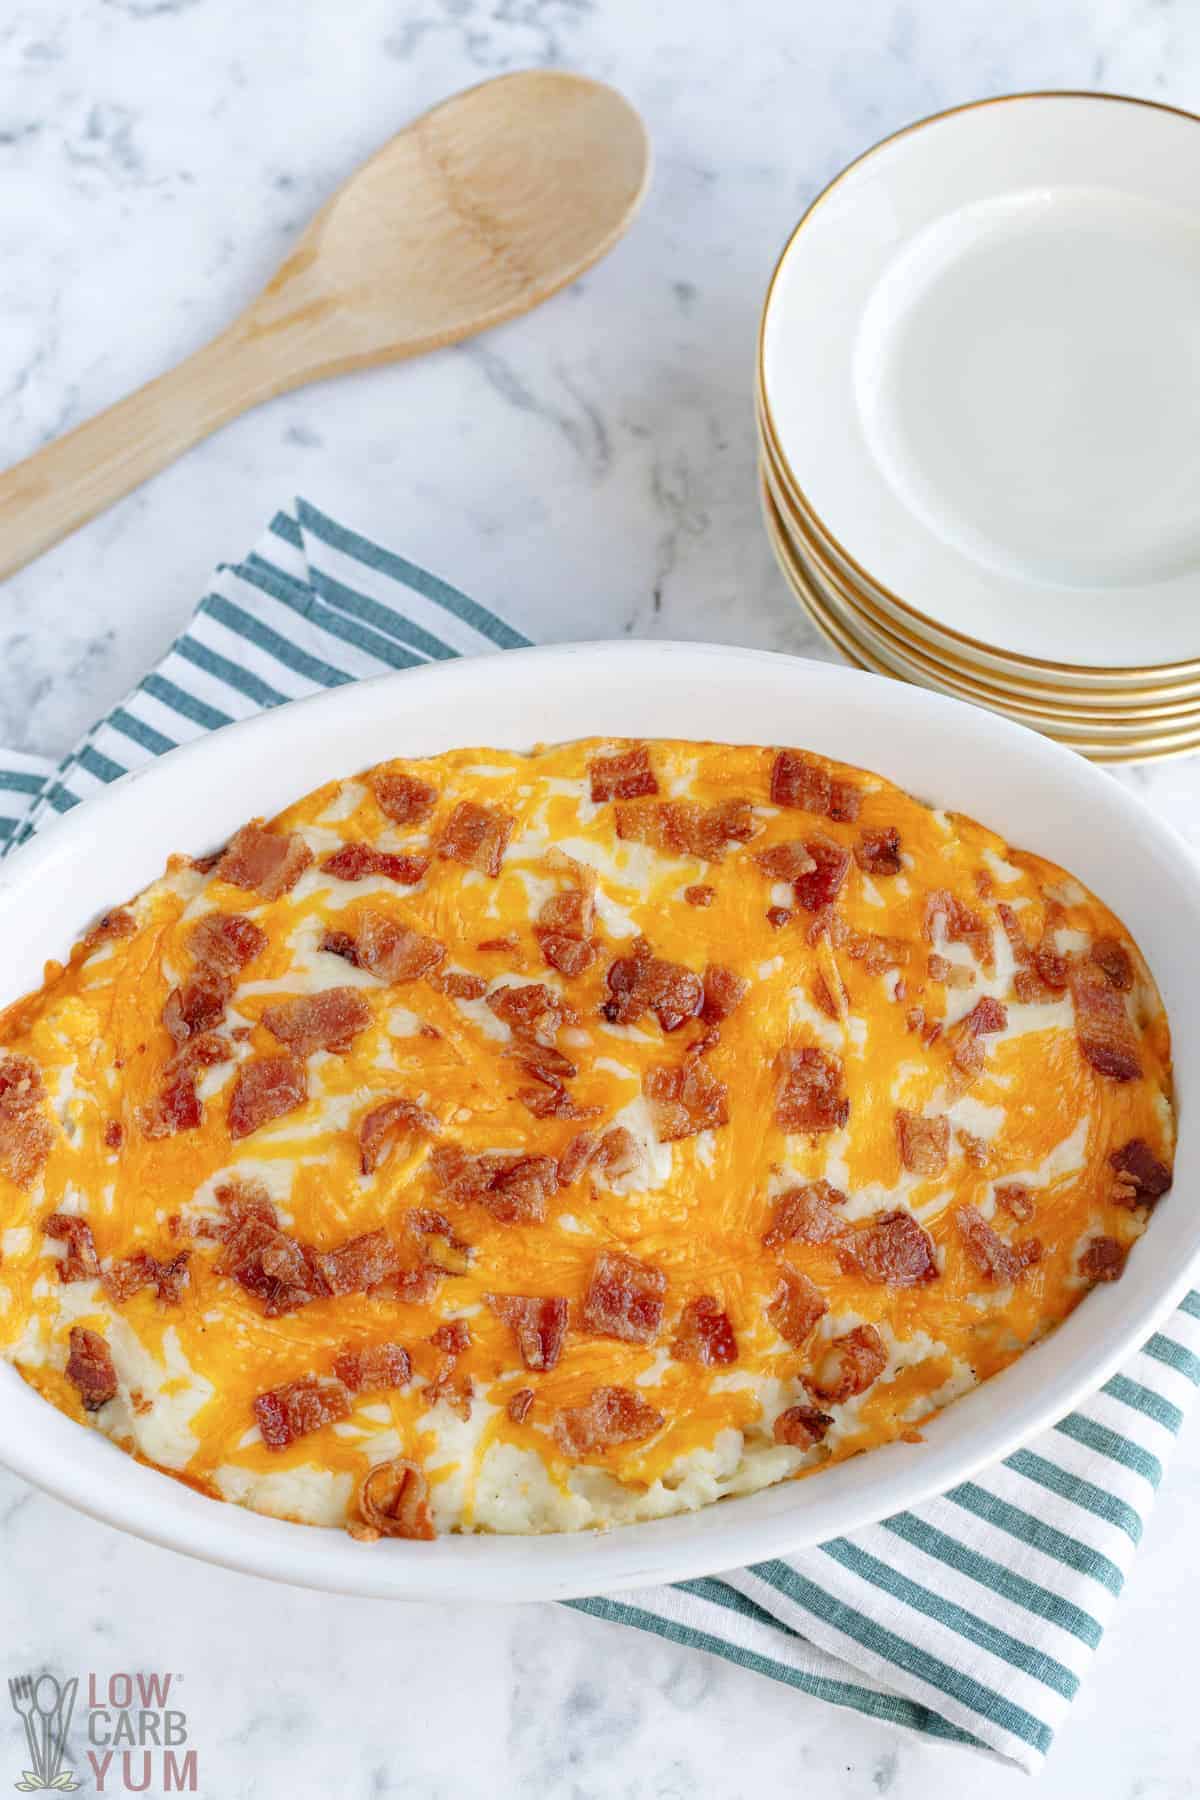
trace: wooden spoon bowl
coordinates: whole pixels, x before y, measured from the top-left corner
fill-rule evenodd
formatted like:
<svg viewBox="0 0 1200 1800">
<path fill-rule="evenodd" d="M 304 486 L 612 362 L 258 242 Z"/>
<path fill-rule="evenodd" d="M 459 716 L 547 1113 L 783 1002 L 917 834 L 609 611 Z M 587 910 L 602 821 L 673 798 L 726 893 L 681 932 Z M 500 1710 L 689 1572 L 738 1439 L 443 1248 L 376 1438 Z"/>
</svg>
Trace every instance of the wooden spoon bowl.
<svg viewBox="0 0 1200 1800">
<path fill-rule="evenodd" d="M 203 437 L 259 402 L 311 381 L 444 347 L 527 311 L 579 276 L 610 248 L 633 218 L 649 178 L 649 147 L 642 121 L 612 88 L 566 72 L 530 71 L 495 79 L 449 99 L 396 135 L 325 204 L 264 290 L 221 335 L 169 372 L 0 476 L 0 579 L 142 483 Z"/>
</svg>

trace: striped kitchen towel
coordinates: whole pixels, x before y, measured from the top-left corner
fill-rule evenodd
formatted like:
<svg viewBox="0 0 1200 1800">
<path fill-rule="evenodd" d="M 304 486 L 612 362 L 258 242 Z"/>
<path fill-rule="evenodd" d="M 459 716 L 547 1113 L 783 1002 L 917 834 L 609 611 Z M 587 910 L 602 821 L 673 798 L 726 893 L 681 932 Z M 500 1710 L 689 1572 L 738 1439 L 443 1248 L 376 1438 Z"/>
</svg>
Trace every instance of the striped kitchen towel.
<svg viewBox="0 0 1200 1800">
<path fill-rule="evenodd" d="M 1193 1292 L 1163 1330 L 1083 1408 L 985 1474 L 918 1508 L 796 1556 L 674 1586 L 572 1603 L 586 1612 L 713 1653 L 823 1699 L 945 1742 L 996 1754 L 1032 1771 L 1039 1768 L 1088 1664 L 1130 1565 L 1169 1451 L 1200 1377 L 1200 1296 Z M 245 562 L 220 568 L 190 623 L 158 667 L 58 765 L 18 754 L 0 756 L 0 842 L 6 850 L 122 773 L 206 731 L 317 690 L 421 662 L 518 646 L 527 641 L 489 612 L 435 578 L 300 502 L 277 516 Z"/>
</svg>

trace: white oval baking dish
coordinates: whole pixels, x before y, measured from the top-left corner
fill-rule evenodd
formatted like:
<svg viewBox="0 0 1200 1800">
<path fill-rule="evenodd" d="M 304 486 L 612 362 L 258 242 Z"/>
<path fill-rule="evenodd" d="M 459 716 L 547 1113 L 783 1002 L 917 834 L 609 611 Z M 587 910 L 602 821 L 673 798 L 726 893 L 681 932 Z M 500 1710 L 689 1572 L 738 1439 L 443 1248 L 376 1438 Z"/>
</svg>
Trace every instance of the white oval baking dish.
<svg viewBox="0 0 1200 1800">
<path fill-rule="evenodd" d="M 927 801 L 964 812 L 1075 873 L 1120 915 L 1149 959 L 1172 1021 L 1180 1131 L 1175 1183 L 1117 1284 L 1097 1289 L 1045 1343 L 930 1422 L 922 1444 L 894 1444 L 817 1475 L 686 1515 L 595 1534 L 522 1538 L 447 1536 L 432 1544 L 386 1541 L 364 1548 L 341 1532 L 287 1524 L 209 1499 L 133 1459 L 40 1400 L 7 1365 L 0 1368 L 0 1458 L 19 1474 L 92 1515 L 155 1542 L 242 1570 L 318 1588 L 377 1596 L 500 1601 L 564 1598 L 692 1577 L 800 1549 L 912 1506 L 1000 1458 L 1066 1413 L 1149 1335 L 1185 1291 L 1200 1244 L 1200 1215 L 1190 1203 L 1200 1152 L 1189 1118 L 1200 1084 L 1200 866 L 1180 839 L 1107 775 L 1052 742 L 994 715 L 926 691 L 838 667 L 721 645 L 605 643 L 525 650 L 423 667 L 288 705 L 174 752 L 74 811 L 0 866 L 0 935 L 9 947 L 0 984 L 0 1005 L 36 986 L 44 959 L 61 955 L 94 917 L 154 879 L 170 851 L 207 852 L 250 815 L 268 815 L 322 782 L 392 755 L 418 755 L 469 744 L 518 748 L 594 734 L 707 738 L 804 746 L 881 773 Z"/>
</svg>

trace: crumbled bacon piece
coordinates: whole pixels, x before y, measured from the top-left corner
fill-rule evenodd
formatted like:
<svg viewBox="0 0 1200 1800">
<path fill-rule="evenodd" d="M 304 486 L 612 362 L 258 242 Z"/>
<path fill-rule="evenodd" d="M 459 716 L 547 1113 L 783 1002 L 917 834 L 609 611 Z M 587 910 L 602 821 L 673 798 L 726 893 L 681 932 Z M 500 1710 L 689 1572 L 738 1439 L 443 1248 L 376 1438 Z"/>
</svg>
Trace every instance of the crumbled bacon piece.
<svg viewBox="0 0 1200 1800">
<path fill-rule="evenodd" d="M 963 989 L 974 985 L 976 977 L 973 969 L 967 965 L 953 962 L 939 954 L 931 952 L 928 957 L 927 966 L 930 979 L 952 988 Z"/>
<path fill-rule="evenodd" d="M 836 1209 L 846 1203 L 847 1195 L 822 1179 L 789 1190 L 777 1196 L 771 1223 L 762 1240 L 767 1248 L 779 1248 L 793 1239 L 815 1244 L 828 1242 L 844 1235 L 850 1228 L 845 1219 Z"/>
<path fill-rule="evenodd" d="M 985 1167 L 989 1159 L 989 1147 L 986 1140 L 956 1124 L 955 1136 L 968 1163 L 977 1168 Z"/>
<path fill-rule="evenodd" d="M 106 1124 L 104 1130 L 104 1141 L 106 1148 L 116 1150 L 120 1148 L 124 1139 L 124 1128 L 121 1122 L 117 1120 L 109 1120 Z"/>
<path fill-rule="evenodd" d="M 66 1366 L 66 1376 L 78 1390 L 85 1410 L 93 1413 L 115 1397 L 118 1387 L 116 1372 L 106 1340 L 92 1329 L 73 1325 L 69 1335 L 69 1354 Z"/>
<path fill-rule="evenodd" d="M 88 931 L 82 941 L 84 952 L 90 952 L 106 941 L 128 937 L 136 933 L 137 925 L 133 914 L 125 908 L 114 908 L 104 913 Z"/>
<path fill-rule="evenodd" d="M 346 1347 L 334 1358 L 334 1373 L 351 1393 L 391 1389 L 406 1385 L 411 1377 L 411 1362 L 407 1350 L 392 1341 L 359 1347 Z"/>
<path fill-rule="evenodd" d="M 925 1116 L 903 1109 L 897 1109 L 895 1123 L 902 1164 L 907 1171 L 926 1177 L 942 1175 L 947 1167 L 950 1136 L 950 1121 L 945 1115 Z"/>
<path fill-rule="evenodd" d="M 444 826 L 437 847 L 439 856 L 481 871 L 494 878 L 499 875 L 507 845 L 515 824 L 513 816 L 495 807 L 464 800 L 455 806 Z"/>
<path fill-rule="evenodd" d="M 833 1420 L 832 1416 L 815 1408 L 800 1404 L 792 1407 L 778 1415 L 774 1423 L 773 1436 L 776 1443 L 807 1451 L 823 1439 Z"/>
<path fill-rule="evenodd" d="M 551 1048 L 561 1027 L 576 1017 L 571 1007 L 549 987 L 542 983 L 506 984 L 487 996 L 487 1006 L 519 1039 Z M 562 1073 L 575 1074 L 575 1067 L 568 1063 Z"/>
<path fill-rule="evenodd" d="M 402 772 L 383 769 L 374 771 L 370 778 L 370 786 L 379 807 L 395 824 L 420 824 L 432 813 L 437 801 L 437 790 L 431 784 Z"/>
<path fill-rule="evenodd" d="M 839 1254 L 848 1273 L 857 1273 L 870 1283 L 897 1288 L 915 1286 L 936 1279 L 938 1272 L 932 1240 L 909 1212 L 897 1209 L 880 1215 L 868 1225 L 857 1228 L 839 1242 Z"/>
<path fill-rule="evenodd" d="M 788 1266 L 779 1270 L 779 1286 L 774 1297 L 767 1307 L 767 1313 L 780 1336 L 793 1347 L 800 1348 L 818 1321 L 828 1310 L 828 1301 L 814 1282 L 800 1270 Z"/>
<path fill-rule="evenodd" d="M 256 891 L 264 900 L 272 901 L 291 891 L 313 861 L 312 852 L 298 834 L 283 835 L 265 828 L 259 821 L 252 821 L 238 831 L 230 841 L 216 866 L 216 877 L 243 889 Z"/>
<path fill-rule="evenodd" d="M 420 1541 L 432 1541 L 436 1535 L 428 1500 L 428 1486 L 424 1473 L 413 1463 L 400 1457 L 375 1465 L 362 1480 L 358 1500 L 359 1510 L 368 1528 L 380 1535 Z"/>
<path fill-rule="evenodd" d="M 707 966 L 703 979 L 703 1001 L 700 1017 L 709 1024 L 722 1022 L 734 1012 L 749 991 L 749 983 L 725 966 L 717 964 Z"/>
<path fill-rule="evenodd" d="M 176 1046 L 186 1042 L 190 1037 L 210 1032 L 221 1022 L 231 987 L 230 978 L 215 968 L 200 966 L 187 978 L 182 987 L 171 990 L 164 1004 L 162 1017 L 164 1025 Z"/>
<path fill-rule="evenodd" d="M 667 1282 L 666 1274 L 657 1267 L 619 1251 L 601 1250 L 595 1257 L 580 1316 L 585 1328 L 597 1334 L 635 1343 L 649 1343 L 655 1340 L 661 1325 Z"/>
<path fill-rule="evenodd" d="M 521 1295 L 485 1293 L 483 1297 L 487 1305 L 513 1332 L 525 1367 L 532 1371 L 546 1371 L 554 1368 L 559 1360 L 567 1329 L 568 1317 L 567 1301 L 560 1297 L 545 1298 Z"/>
<path fill-rule="evenodd" d="M 516 1097 L 535 1117 L 580 1120 L 596 1117 L 602 1109 L 597 1106 L 578 1104 L 558 1078 L 526 1062 L 522 1065 L 527 1067 L 543 1085 L 519 1089 Z"/>
<path fill-rule="evenodd" d="M 352 934 L 342 931 L 334 931 L 326 929 L 319 948 L 324 952 L 336 955 L 354 966 L 360 966 L 360 962 L 357 942 Z"/>
<path fill-rule="evenodd" d="M 557 1164 L 551 1157 L 489 1152 L 471 1157 L 457 1145 L 446 1145 L 434 1150 L 429 1163 L 446 1196 L 457 1202 L 479 1202 L 501 1223 L 537 1223 L 544 1220 L 548 1198 L 558 1190 Z"/>
<path fill-rule="evenodd" d="M 1111 936 L 1096 938 L 1090 949 L 1090 958 L 1102 972 L 1110 987 L 1121 993 L 1129 992 L 1133 988 L 1134 972 L 1132 960 L 1125 946 Z"/>
<path fill-rule="evenodd" d="M 813 869 L 797 878 L 793 884 L 796 899 L 805 910 L 815 913 L 832 904 L 840 891 L 850 866 L 851 858 L 849 851 L 831 840 L 821 837 L 815 837 L 807 841 L 806 847 L 815 865 Z"/>
<path fill-rule="evenodd" d="M 831 796 L 831 780 L 827 769 L 810 756 L 784 748 L 776 754 L 772 768 L 770 784 L 770 799 L 774 805 L 805 810 L 823 816 L 828 816 Z"/>
<path fill-rule="evenodd" d="M 582 973 L 594 959 L 597 950 L 592 940 L 595 912 L 591 893 L 582 889 L 570 889 L 547 897 L 539 912 L 535 933 L 547 963 L 569 977 Z"/>
<path fill-rule="evenodd" d="M 412 886 L 420 882 L 429 869 L 430 856 L 385 852 L 365 843 L 353 841 L 345 844 L 322 860 L 321 869 L 337 879 L 353 883 L 375 875 L 405 886 Z"/>
<path fill-rule="evenodd" d="M 431 1335 L 430 1341 L 434 1346 L 449 1355 L 457 1357 L 471 1347 L 471 1336 L 469 1326 L 463 1318 L 454 1318 L 439 1325 Z"/>
<path fill-rule="evenodd" d="M 775 1123 L 788 1133 L 828 1131 L 843 1128 L 849 1119 L 850 1101 L 840 1092 L 844 1071 L 839 1059 L 815 1047 L 785 1047 L 775 1059 L 778 1081 L 775 1103 Z"/>
<path fill-rule="evenodd" d="M 219 1189 L 218 1199 L 228 1212 L 228 1220 L 215 1229 L 225 1247 L 215 1269 L 218 1274 L 231 1276 L 245 1291 L 262 1302 L 266 1317 L 277 1317 L 296 1310 L 329 1292 L 318 1266 L 316 1254 L 279 1228 L 272 1205 L 251 1187 L 244 1201 L 242 1188 Z"/>
<path fill-rule="evenodd" d="M 187 940 L 188 947 L 197 962 L 232 978 L 267 947 L 268 939 L 266 933 L 248 916 L 215 911 L 202 916 L 190 930 Z"/>
<path fill-rule="evenodd" d="M 228 1126 L 231 1138 L 239 1139 L 256 1131 L 266 1124 L 296 1109 L 305 1102 L 308 1093 L 306 1067 L 291 1053 L 264 1057 L 242 1063 L 238 1069 L 229 1103 Z"/>
<path fill-rule="evenodd" d="M 48 1216 L 42 1225 L 46 1235 L 66 1243 L 66 1252 L 58 1264 L 59 1279 L 67 1283 L 96 1278 L 100 1273 L 100 1263 L 91 1228 L 87 1220 L 78 1216 L 57 1212 Z"/>
<path fill-rule="evenodd" d="M 596 1168 L 615 1180 L 631 1173 L 640 1165 L 641 1155 L 637 1140 L 626 1127 L 612 1127 L 599 1137 L 593 1132 L 580 1132 L 570 1143 L 559 1160 L 558 1179 L 563 1187 L 569 1186 L 589 1168 Z"/>
<path fill-rule="evenodd" d="M 579 1458 L 629 1442 L 641 1441 L 653 1435 L 665 1422 L 661 1414 L 632 1389 L 616 1386 L 595 1388 L 588 1400 L 582 1405 L 560 1409 L 554 1418 L 554 1434 L 560 1448 L 568 1457 Z"/>
<path fill-rule="evenodd" d="M 655 795 L 660 791 L 650 763 L 647 747 L 639 745 L 622 752 L 596 759 L 589 765 L 590 795 L 593 803 Z"/>
<path fill-rule="evenodd" d="M 440 1122 L 433 1114 L 413 1101 L 403 1097 L 394 1097 L 381 1102 L 369 1110 L 360 1121 L 358 1131 L 362 1174 L 373 1173 L 394 1149 L 401 1138 L 416 1134 L 434 1136 L 440 1132 Z"/>
<path fill-rule="evenodd" d="M 792 913 L 788 908 L 772 906 L 765 915 L 773 929 L 780 929 L 791 921 Z"/>
<path fill-rule="evenodd" d="M 487 993 L 488 981 L 483 977 L 467 971 L 452 970 L 428 976 L 430 986 L 452 999 L 470 1001 L 482 998 Z"/>
<path fill-rule="evenodd" d="M 648 1103 L 658 1141 L 665 1143 L 693 1136 L 707 1129 L 726 1125 L 729 1116 L 727 1087 L 699 1059 L 692 1059 L 682 1067 L 660 1066 L 647 1069 L 643 1077 L 643 1092 Z"/>
<path fill-rule="evenodd" d="M 0 1113 L 11 1115 L 28 1111 L 41 1104 L 46 1097 L 40 1069 L 32 1059 L 18 1054 L 0 1051 Z"/>
<path fill-rule="evenodd" d="M 1146 1141 L 1140 1138 L 1134 1138 L 1110 1154 L 1109 1163 L 1117 1173 L 1117 1189 L 1112 1197 L 1131 1207 L 1143 1203 L 1151 1206 L 1168 1191 L 1172 1184 L 1172 1170 L 1154 1155 Z"/>
<path fill-rule="evenodd" d="M 199 1127 L 202 1120 L 202 1111 L 195 1087 L 195 1076 L 190 1069 L 185 1068 L 170 1077 L 156 1096 L 139 1110 L 138 1119 L 143 1135 L 151 1139 L 159 1139 Z"/>
<path fill-rule="evenodd" d="M 1075 962 L 1070 971 L 1070 982 L 1075 1010 L 1076 1033 L 1083 1057 L 1099 1074 L 1118 1082 L 1125 1082 L 1139 1077 L 1142 1069 L 1123 993 L 1112 987 L 1092 962 Z"/>
<path fill-rule="evenodd" d="M 1108 1236 L 1098 1236 L 1090 1241 L 1079 1260 L 1079 1272 L 1092 1283 L 1117 1281 L 1123 1273 L 1129 1252 L 1129 1247 Z"/>
<path fill-rule="evenodd" d="M 816 862 L 802 841 L 791 840 L 774 845 L 755 854 L 754 860 L 772 880 L 794 883 L 799 877 L 815 870 Z"/>
<path fill-rule="evenodd" d="M 947 889 L 931 891 L 926 901 L 924 919 L 924 934 L 930 942 L 937 943 L 939 926 L 947 941 L 967 943 L 977 961 L 990 973 L 995 963 L 991 929 L 976 912 Z"/>
<path fill-rule="evenodd" d="M 456 1235 L 449 1221 L 442 1214 L 430 1209 L 411 1209 L 407 1218 L 407 1226 L 410 1233 L 419 1240 L 425 1260 L 442 1274 L 463 1274 L 469 1268 L 472 1253 L 471 1246 Z"/>
<path fill-rule="evenodd" d="M 520 939 L 514 934 L 506 934 L 498 937 L 489 938 L 478 943 L 476 947 L 478 951 L 485 953 L 506 953 L 518 951 L 520 944 Z"/>
<path fill-rule="evenodd" d="M 347 987 L 336 987 L 292 999 L 267 1008 L 262 1015 L 262 1024 L 301 1059 L 318 1050 L 341 1053 L 349 1049 L 356 1035 L 370 1023 L 370 1010 L 358 989 Z"/>
<path fill-rule="evenodd" d="M 693 884 L 684 889 L 684 898 L 686 903 L 699 908 L 706 908 L 712 905 L 716 897 L 716 889 L 707 884 Z"/>
<path fill-rule="evenodd" d="M 1037 1238 L 1028 1238 L 1019 1243 L 1009 1243 L 995 1232 L 979 1210 L 971 1205 L 963 1205 L 956 1210 L 955 1221 L 969 1259 L 985 1277 L 1000 1284 L 1008 1284 L 1017 1280 L 1028 1267 L 1040 1260 L 1043 1247 Z"/>
<path fill-rule="evenodd" d="M 1066 988 L 1068 980 L 1067 960 L 1054 949 L 1048 931 L 1044 930 L 1038 945 L 1031 945 L 1025 937 L 1021 923 L 1014 909 L 1004 902 L 998 902 L 997 912 L 1009 942 L 1017 968 L 1014 977 L 1014 990 L 1018 999 L 1026 1003 L 1045 998 L 1046 992 L 1060 992 Z"/>
<path fill-rule="evenodd" d="M 729 1316 L 711 1295 L 702 1295 L 689 1302 L 681 1315 L 676 1335 L 671 1344 L 671 1355 L 675 1360 L 711 1366 L 734 1364 L 738 1358 L 737 1342 Z"/>
<path fill-rule="evenodd" d="M 381 1227 L 351 1238 L 331 1251 L 312 1253 L 312 1260 L 327 1293 L 336 1296 L 365 1293 L 386 1282 L 397 1273 L 400 1266 L 398 1252 Z"/>
<path fill-rule="evenodd" d="M 861 793 L 855 785 L 845 780 L 832 779 L 830 787 L 830 799 L 827 816 L 833 821 L 844 822 L 856 822 L 861 810 Z"/>
<path fill-rule="evenodd" d="M 984 1068 L 985 1048 L 979 1041 L 980 1037 L 1003 1031 L 1008 1024 L 1007 1007 L 992 996 L 982 996 L 971 1010 L 952 1027 L 948 1040 L 952 1043 L 951 1057 L 962 1084 L 968 1084 Z"/>
<path fill-rule="evenodd" d="M 183 1289 L 190 1279 L 190 1252 L 184 1250 L 165 1263 L 146 1251 L 140 1252 L 113 1263 L 104 1273 L 102 1279 L 105 1290 L 115 1302 L 122 1303 L 144 1287 L 153 1286 L 158 1300 L 165 1305 L 175 1305 L 181 1302 Z"/>
<path fill-rule="evenodd" d="M 283 1384 L 256 1397 L 252 1406 L 266 1448 L 273 1451 L 283 1450 L 299 1438 L 319 1429 L 329 1423 L 346 1418 L 351 1411 L 349 1396 L 341 1381 L 308 1375 Z"/>
<path fill-rule="evenodd" d="M 600 1010 L 609 1023 L 634 1024 L 648 1011 L 653 1011 L 662 1029 L 667 1032 L 673 1031 L 700 1013 L 705 998 L 701 978 L 686 967 L 654 956 L 647 941 L 641 937 L 635 941 L 632 954 L 616 959 L 609 968 L 607 976 L 608 999 Z"/>
<path fill-rule="evenodd" d="M 45 1097 L 41 1073 L 36 1063 L 23 1055 L 0 1052 L 0 1174 L 21 1187 L 28 1187 L 46 1163 L 55 1135 L 51 1122 L 39 1108 Z"/>
<path fill-rule="evenodd" d="M 849 1332 L 828 1342 L 814 1371 L 805 1378 L 805 1383 L 816 1396 L 832 1404 L 842 1404 L 867 1390 L 887 1366 L 888 1354 L 883 1338 L 874 1326 L 866 1324 L 855 1327 Z"/>
<path fill-rule="evenodd" d="M 432 973 L 444 960 L 447 950 L 440 940 L 422 933 L 383 913 L 369 909 L 360 914 L 355 942 L 356 962 L 386 983 L 403 983 L 419 979 Z"/>
<path fill-rule="evenodd" d="M 515 1423 L 519 1424 L 524 1422 L 534 1402 L 534 1391 L 530 1388 L 523 1388 L 516 1391 L 510 1396 L 506 1409 L 509 1418 Z"/>
<path fill-rule="evenodd" d="M 691 801 L 671 800 L 667 801 L 641 801 L 618 805 L 616 809 L 617 834 L 622 839 L 644 843 L 667 854 L 680 857 L 688 856 L 707 861 L 722 861 L 729 842 L 746 842 L 753 836 L 755 828 L 753 810 L 748 801 L 729 800 L 710 808 Z"/>
<path fill-rule="evenodd" d="M 861 868 L 871 876 L 888 877 L 898 874 L 902 867 L 900 833 L 895 827 L 864 829 L 855 850 L 855 856 Z"/>
<path fill-rule="evenodd" d="M 1034 1200 L 1027 1185 L 1023 1183 L 1006 1183 L 995 1185 L 994 1196 L 997 1205 L 1019 1222 L 1025 1222 L 1032 1217 L 1036 1209 Z"/>
</svg>

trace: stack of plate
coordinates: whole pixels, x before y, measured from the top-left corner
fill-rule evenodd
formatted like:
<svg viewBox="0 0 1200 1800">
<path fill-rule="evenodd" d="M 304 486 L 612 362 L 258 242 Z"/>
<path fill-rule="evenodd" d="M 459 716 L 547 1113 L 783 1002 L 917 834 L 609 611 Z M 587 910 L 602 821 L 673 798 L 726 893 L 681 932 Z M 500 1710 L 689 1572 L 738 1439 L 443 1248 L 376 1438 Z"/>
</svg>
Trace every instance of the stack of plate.
<svg viewBox="0 0 1200 1800">
<path fill-rule="evenodd" d="M 1091 94 L 1030 94 L 983 102 L 926 120 L 883 142 L 845 170 L 808 210 L 784 250 L 767 295 L 760 336 L 757 397 L 764 507 L 774 549 L 793 590 L 826 637 L 856 663 L 998 709 L 1103 763 L 1147 760 L 1200 750 L 1200 119 L 1150 103 Z"/>
</svg>

